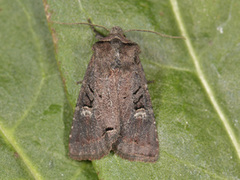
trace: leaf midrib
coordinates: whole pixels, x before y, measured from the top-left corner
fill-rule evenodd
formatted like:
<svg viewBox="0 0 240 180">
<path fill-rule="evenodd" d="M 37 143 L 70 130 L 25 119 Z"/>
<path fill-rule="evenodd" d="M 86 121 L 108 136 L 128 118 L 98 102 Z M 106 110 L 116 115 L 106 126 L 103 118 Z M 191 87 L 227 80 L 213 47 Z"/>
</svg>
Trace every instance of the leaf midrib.
<svg viewBox="0 0 240 180">
<path fill-rule="evenodd" d="M 240 145 L 237 140 L 237 138 L 234 133 L 233 130 L 234 129 L 230 126 L 228 118 L 227 118 L 217 100 L 203 72 L 199 63 L 199 61 L 194 49 L 187 32 L 181 17 L 180 12 L 178 6 L 177 0 L 170 0 L 173 11 L 174 14 L 179 27 L 182 35 L 187 38 L 186 39 L 185 41 L 189 53 L 192 58 L 196 71 L 196 73 L 201 82 L 204 89 L 210 101 L 224 126 L 231 141 L 236 151 L 239 158 L 240 160 Z"/>
</svg>

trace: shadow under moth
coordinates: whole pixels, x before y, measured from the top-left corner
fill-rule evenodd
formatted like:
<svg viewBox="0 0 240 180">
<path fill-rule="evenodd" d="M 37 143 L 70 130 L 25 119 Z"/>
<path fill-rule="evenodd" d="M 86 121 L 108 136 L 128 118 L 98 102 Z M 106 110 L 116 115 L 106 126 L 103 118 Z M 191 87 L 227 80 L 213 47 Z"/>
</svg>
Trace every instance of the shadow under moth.
<svg viewBox="0 0 240 180">
<path fill-rule="evenodd" d="M 69 143 L 69 153 L 70 157 L 76 160 L 94 160 L 99 159 L 108 154 L 111 150 L 121 157 L 132 161 L 157 162 L 159 155 L 159 145 L 156 125 L 146 79 L 139 57 L 140 49 L 137 44 L 127 39 L 123 33 L 123 30 L 119 27 L 113 27 L 108 36 L 104 37 L 97 32 L 94 26 L 103 27 L 98 25 L 94 25 L 90 23 L 71 23 L 74 24 L 87 24 L 91 26 L 99 40 L 93 46 L 93 54 L 87 69 L 78 98 L 74 114 Z M 61 24 L 71 24 L 69 23 L 58 23 Z"/>
</svg>

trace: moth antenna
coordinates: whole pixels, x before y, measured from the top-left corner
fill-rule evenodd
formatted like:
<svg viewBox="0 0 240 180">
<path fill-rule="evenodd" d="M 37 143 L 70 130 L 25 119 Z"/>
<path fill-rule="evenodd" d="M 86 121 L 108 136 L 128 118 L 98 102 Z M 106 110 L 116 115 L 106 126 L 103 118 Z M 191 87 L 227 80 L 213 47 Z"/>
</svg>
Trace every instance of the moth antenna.
<svg viewBox="0 0 240 180">
<path fill-rule="evenodd" d="M 90 23 L 81 22 L 77 23 L 66 23 L 54 21 L 49 21 L 52 23 L 60 24 L 69 25 L 80 25 L 78 24 L 93 26 L 102 28 L 109 32 L 110 32 L 110 30 L 103 26 Z"/>
<path fill-rule="evenodd" d="M 123 33 L 133 31 L 148 32 L 153 33 L 159 35 L 163 37 L 171 38 L 180 39 L 185 39 L 185 37 L 179 36 L 174 36 L 168 35 L 153 31 L 149 30 L 134 29 L 129 30 L 123 31 L 125 32 Z"/>
</svg>

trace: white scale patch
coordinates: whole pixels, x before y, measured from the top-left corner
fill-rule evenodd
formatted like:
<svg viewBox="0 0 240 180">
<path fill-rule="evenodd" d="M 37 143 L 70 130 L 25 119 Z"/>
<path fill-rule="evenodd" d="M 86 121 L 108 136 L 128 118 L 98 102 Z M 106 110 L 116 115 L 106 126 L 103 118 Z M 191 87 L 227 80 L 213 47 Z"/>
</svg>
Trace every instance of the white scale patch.
<svg viewBox="0 0 240 180">
<path fill-rule="evenodd" d="M 115 55 L 117 58 L 118 59 L 120 59 L 120 55 L 118 50 L 117 52 L 116 50 Z"/>
<path fill-rule="evenodd" d="M 146 118 L 147 115 L 146 114 L 145 110 L 139 110 L 141 111 L 137 111 L 134 116 L 134 117 L 139 118 Z"/>
<path fill-rule="evenodd" d="M 86 117 L 87 116 L 91 117 L 92 116 L 92 112 L 91 112 L 90 108 L 86 107 L 83 107 L 81 112 L 81 116 L 82 115 Z"/>
</svg>

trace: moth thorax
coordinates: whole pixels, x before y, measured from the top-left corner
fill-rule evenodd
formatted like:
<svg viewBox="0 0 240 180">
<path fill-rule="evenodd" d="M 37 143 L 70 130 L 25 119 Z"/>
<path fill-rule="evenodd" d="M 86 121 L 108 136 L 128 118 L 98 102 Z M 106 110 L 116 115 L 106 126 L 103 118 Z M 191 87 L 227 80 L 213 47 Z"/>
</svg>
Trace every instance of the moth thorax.
<svg viewBox="0 0 240 180">
<path fill-rule="evenodd" d="M 116 49 L 117 49 L 122 45 L 122 41 L 116 38 L 115 38 L 111 40 L 111 44 L 113 48 L 114 47 Z"/>
</svg>

